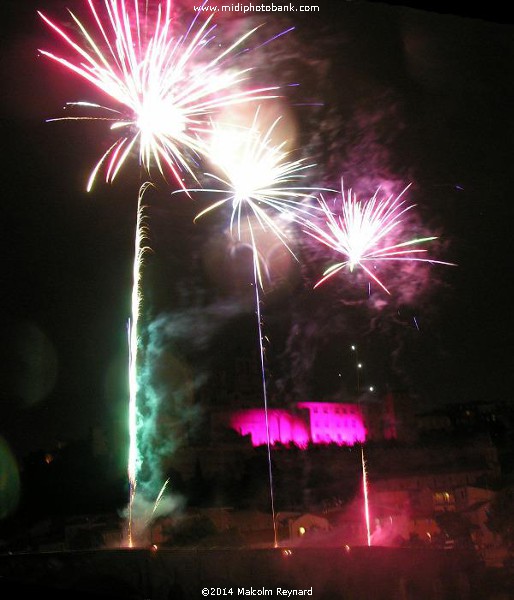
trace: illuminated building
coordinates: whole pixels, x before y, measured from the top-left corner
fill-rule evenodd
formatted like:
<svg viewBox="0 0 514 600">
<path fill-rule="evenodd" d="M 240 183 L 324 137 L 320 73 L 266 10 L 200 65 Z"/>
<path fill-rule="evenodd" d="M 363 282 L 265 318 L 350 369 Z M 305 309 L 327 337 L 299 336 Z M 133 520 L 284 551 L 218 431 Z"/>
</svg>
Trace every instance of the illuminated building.
<svg viewBox="0 0 514 600">
<path fill-rule="evenodd" d="M 366 440 L 366 429 L 362 412 L 358 404 L 330 402 L 301 402 L 296 404 L 294 410 L 276 409 L 268 409 L 266 427 L 266 412 L 264 408 L 241 409 L 230 412 L 227 418 L 228 426 L 243 436 L 251 435 L 252 446 L 259 446 L 267 443 L 267 429 L 269 432 L 269 440 L 272 445 L 278 442 L 285 445 L 294 444 L 300 447 L 306 447 L 309 443 L 318 444 L 352 445 Z"/>
</svg>

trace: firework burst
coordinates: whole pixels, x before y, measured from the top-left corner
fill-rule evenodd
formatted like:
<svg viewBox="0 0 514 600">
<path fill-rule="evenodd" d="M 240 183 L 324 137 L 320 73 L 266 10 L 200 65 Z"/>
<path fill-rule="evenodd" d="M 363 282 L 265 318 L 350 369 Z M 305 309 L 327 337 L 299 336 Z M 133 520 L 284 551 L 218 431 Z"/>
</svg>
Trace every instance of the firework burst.
<svg viewBox="0 0 514 600">
<path fill-rule="evenodd" d="M 274 134 L 282 117 L 277 117 L 263 133 L 257 109 L 250 127 L 213 122 L 208 156 L 217 173 L 204 174 L 218 183 L 220 187 L 189 191 L 205 191 L 224 196 L 197 214 L 195 221 L 212 211 L 225 206 L 230 207 L 229 230 L 232 238 L 241 243 L 250 245 L 259 283 L 263 287 L 261 263 L 263 254 L 259 251 L 256 228 L 268 231 L 294 255 L 285 229 L 288 224 L 299 219 L 307 219 L 312 210 L 308 201 L 314 199 L 314 189 L 302 184 L 307 176 L 306 172 L 315 165 L 303 159 L 290 160 L 290 153 L 286 148 L 286 142 L 274 143 Z"/>
<path fill-rule="evenodd" d="M 143 11 L 138 0 L 88 0 L 89 16 L 87 24 L 70 11 L 72 27 L 64 29 L 39 11 L 40 16 L 65 46 L 62 56 L 44 49 L 40 53 L 85 81 L 108 99 L 105 105 L 85 101 L 71 102 L 66 105 L 83 113 L 49 120 L 98 120 L 106 123 L 114 135 L 112 143 L 104 152 L 92 170 L 87 185 L 88 192 L 92 187 L 98 174 L 104 170 L 106 182 L 112 182 L 130 157 L 137 152 L 140 166 L 148 173 L 155 167 L 164 178 L 170 172 L 177 185 L 185 190 L 184 179 L 188 176 L 197 179 L 193 170 L 205 148 L 202 137 L 209 127 L 213 113 L 220 109 L 247 102 L 275 97 L 276 87 L 244 88 L 250 69 L 239 69 L 232 65 L 232 60 L 256 29 L 249 30 L 226 47 L 216 40 L 212 14 L 202 23 L 199 10 L 184 33 L 176 34 L 172 0 L 155 3 L 155 11 L 149 16 L 147 0 Z M 137 215 L 132 300 L 132 318 L 129 324 L 129 425 L 130 439 L 128 468 L 130 485 L 129 520 L 129 545 L 132 546 L 132 513 L 138 476 L 143 458 L 138 447 L 137 433 L 141 417 L 137 409 L 138 379 L 139 311 L 142 300 L 140 287 L 142 260 L 147 229 L 143 219 L 142 198 L 150 183 L 140 186 Z"/>
<path fill-rule="evenodd" d="M 221 207 L 230 206 L 230 214 L 228 226 L 232 239 L 251 248 L 252 253 L 256 311 L 266 429 L 271 507 L 274 531 L 274 546 L 279 545 L 274 500 L 268 410 L 267 385 L 265 371 L 265 356 L 260 291 L 263 287 L 262 264 L 266 267 L 264 255 L 259 246 L 257 229 L 270 232 L 294 257 L 285 228 L 292 222 L 307 219 L 310 214 L 309 199 L 315 199 L 314 189 L 303 184 L 307 170 L 314 166 L 303 159 L 291 160 L 286 141 L 276 142 L 277 128 L 283 117 L 274 118 L 267 129 L 261 121 L 258 108 L 249 127 L 219 122 L 213 123 L 208 155 L 210 161 L 217 173 L 204 174 L 219 184 L 218 188 L 191 190 L 218 193 L 224 196 L 197 214 L 195 220 Z M 271 209 L 275 214 L 267 214 Z"/>
<path fill-rule="evenodd" d="M 314 287 L 318 287 L 341 271 L 346 269 L 351 272 L 357 269 L 362 269 L 370 279 L 379 285 L 387 294 L 391 293 L 384 283 L 375 272 L 378 264 L 383 262 L 424 263 L 456 266 L 452 263 L 426 257 L 427 249 L 420 246 L 439 238 L 435 236 L 409 238 L 406 225 L 407 214 L 415 208 L 415 204 L 408 204 L 404 198 L 410 184 L 398 196 L 390 195 L 383 199 L 379 199 L 380 187 L 369 200 L 362 202 L 350 188 L 346 193 L 342 184 L 340 209 L 336 211 L 336 199 L 333 210 L 321 196 L 319 203 L 323 216 L 321 224 L 313 221 L 305 221 L 305 233 L 343 257 L 342 261 L 335 263 L 328 267 Z"/>
<path fill-rule="evenodd" d="M 104 167 L 106 181 L 112 182 L 134 149 L 138 150 L 140 164 L 148 171 L 154 164 L 162 175 L 169 169 L 178 184 L 183 187 L 184 175 L 194 176 L 190 161 L 204 150 L 201 139 L 211 115 L 218 108 L 258 99 L 273 97 L 274 87 L 240 90 L 239 86 L 247 79 L 248 69 L 230 69 L 225 62 L 257 28 L 247 32 L 211 59 L 208 48 L 213 45 L 215 27 L 212 14 L 201 24 L 197 13 L 185 34 L 175 36 L 171 0 L 158 5 L 156 19 L 143 18 L 137 0 L 129 10 L 128 0 L 104 0 L 105 12 L 99 12 L 92 0 L 87 0 L 94 28 L 91 32 L 70 10 L 70 14 L 78 31 L 77 37 L 57 25 L 41 12 L 40 16 L 65 44 L 73 58 L 67 58 L 46 50 L 40 50 L 41 54 L 56 62 L 85 80 L 109 99 L 109 107 L 89 102 L 69 102 L 68 106 L 98 110 L 98 116 L 68 116 L 50 120 L 103 120 L 119 135 L 103 154 L 92 171 L 87 186 L 90 190 L 99 171 Z"/>
</svg>

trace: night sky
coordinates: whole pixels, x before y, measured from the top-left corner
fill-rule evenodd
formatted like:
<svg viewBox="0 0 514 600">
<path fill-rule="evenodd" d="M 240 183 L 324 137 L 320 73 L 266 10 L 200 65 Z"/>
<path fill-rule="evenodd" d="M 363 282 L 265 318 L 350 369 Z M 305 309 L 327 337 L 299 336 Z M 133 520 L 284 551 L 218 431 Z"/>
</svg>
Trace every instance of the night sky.
<svg viewBox="0 0 514 600">
<path fill-rule="evenodd" d="M 286 92 L 297 125 L 299 153 L 313 156 L 319 167 L 319 183 L 337 185 L 342 175 L 354 188 L 368 191 L 382 181 L 394 182 L 398 191 L 411 182 L 410 200 L 417 204 L 424 227 L 439 234 L 438 257 L 459 265 L 422 270 L 423 284 L 414 300 L 405 299 L 405 277 L 385 302 L 368 301 L 364 284 L 338 279 L 313 292 L 312 285 L 325 262 L 294 264 L 285 279 L 265 296 L 263 316 L 270 347 L 270 385 L 276 405 L 291 399 L 324 400 L 353 385 L 354 365 L 349 345 L 356 342 L 366 370 L 364 379 L 381 390 L 406 387 L 414 391 L 421 411 L 450 402 L 512 400 L 513 379 L 512 256 L 512 180 L 514 27 L 489 14 L 446 14 L 433 10 L 366 2 L 320 3 L 321 13 L 289 21 L 266 15 L 264 35 L 272 35 L 292 22 L 297 29 L 266 47 L 265 59 L 253 53 L 257 78 L 300 83 Z M 127 399 L 126 369 L 136 198 L 141 175 L 135 160 L 111 186 L 100 181 L 91 193 L 84 192 L 88 174 L 108 142 L 105 128 L 95 123 L 45 123 L 45 119 L 59 115 L 65 101 L 100 98 L 76 77 L 37 55 L 37 48 L 61 48 L 35 13 L 38 7 L 59 21 L 66 5 L 80 11 L 84 2 L 9 1 L 2 4 L 1 73 L 2 179 L 1 376 L 0 433 L 16 454 L 86 435 L 92 426 L 124 422 Z M 149 252 L 143 277 L 145 341 L 152 344 L 162 334 L 167 355 L 179 356 L 200 387 L 239 355 L 256 351 L 252 289 L 242 269 L 217 255 L 220 218 L 192 223 L 202 203 L 171 192 L 160 180 L 148 198 Z M 241 18 L 219 23 L 228 32 L 244 25 Z M 311 248 L 305 243 L 298 256 L 312 259 Z"/>
</svg>

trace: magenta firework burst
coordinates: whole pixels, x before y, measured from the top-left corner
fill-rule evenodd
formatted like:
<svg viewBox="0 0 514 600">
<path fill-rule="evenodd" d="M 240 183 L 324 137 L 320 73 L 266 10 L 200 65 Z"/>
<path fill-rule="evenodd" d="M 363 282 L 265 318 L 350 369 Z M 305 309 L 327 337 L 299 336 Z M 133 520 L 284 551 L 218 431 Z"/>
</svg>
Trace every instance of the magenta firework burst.
<svg viewBox="0 0 514 600">
<path fill-rule="evenodd" d="M 336 197 L 330 204 L 321 196 L 319 203 L 323 216 L 321 220 L 304 221 L 304 231 L 319 242 L 335 252 L 342 260 L 333 263 L 324 271 L 323 276 L 313 287 L 317 287 L 345 269 L 350 272 L 360 269 L 373 281 L 389 294 L 389 289 L 381 279 L 378 267 L 382 262 L 419 262 L 455 266 L 455 264 L 428 257 L 424 245 L 437 239 L 437 236 L 411 237 L 412 233 L 409 229 L 407 216 L 417 205 L 408 203 L 404 198 L 410 184 L 397 196 L 392 194 L 381 197 L 381 188 L 377 189 L 374 195 L 368 200 L 361 201 L 351 189 L 345 190 L 342 183 L 340 198 L 340 203 Z"/>
<path fill-rule="evenodd" d="M 62 28 L 40 12 L 40 16 L 65 44 L 65 56 L 41 49 L 42 54 L 88 82 L 106 97 L 106 105 L 86 101 L 70 102 L 67 106 L 96 111 L 96 116 L 68 116 L 50 120 L 94 119 L 104 121 L 116 135 L 91 172 L 87 187 L 91 189 L 98 172 L 104 167 L 106 181 L 112 182 L 130 155 L 137 149 L 140 163 L 148 172 L 153 164 L 161 172 L 170 170 L 180 187 L 185 174 L 195 177 L 190 165 L 192 157 L 202 152 L 202 136 L 214 111 L 232 104 L 272 97 L 275 87 L 245 89 L 240 86 L 247 80 L 248 69 L 239 69 L 227 64 L 227 60 L 256 29 L 250 30 L 225 48 L 210 51 L 216 38 L 212 14 L 201 23 L 197 12 L 185 33 L 177 33 L 171 0 L 162 0 L 152 18 L 146 14 L 148 7 L 140 10 L 138 0 L 103 0 L 103 9 L 99 11 L 93 0 L 88 0 L 91 25 L 90 29 L 70 11 L 75 31 Z"/>
</svg>

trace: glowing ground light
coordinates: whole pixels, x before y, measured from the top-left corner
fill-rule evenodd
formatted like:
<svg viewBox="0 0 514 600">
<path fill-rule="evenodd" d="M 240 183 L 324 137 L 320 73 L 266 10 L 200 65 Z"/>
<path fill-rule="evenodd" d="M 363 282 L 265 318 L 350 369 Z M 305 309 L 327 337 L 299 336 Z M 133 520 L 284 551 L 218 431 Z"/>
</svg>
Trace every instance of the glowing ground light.
<svg viewBox="0 0 514 600">
<path fill-rule="evenodd" d="M 419 246 L 435 240 L 436 236 L 410 238 L 405 221 L 406 214 L 416 206 L 402 199 L 410 184 L 397 196 L 391 195 L 383 199 L 379 199 L 380 187 L 375 193 L 372 198 L 364 202 L 358 200 L 355 193 L 350 188 L 346 193 L 342 185 L 340 210 L 334 211 L 323 198 L 318 199 L 323 215 L 321 225 L 313 221 L 307 222 L 304 231 L 313 238 L 342 256 L 343 260 L 328 267 L 314 287 L 318 287 L 342 270 L 347 269 L 350 273 L 358 268 L 363 270 L 369 278 L 379 285 L 384 291 L 390 294 L 389 290 L 373 271 L 380 262 L 418 262 L 456 266 L 452 263 L 425 257 L 427 250 Z"/>
<path fill-rule="evenodd" d="M 104 120 L 118 135 L 101 157 L 92 171 L 87 186 L 90 190 L 100 169 L 105 166 L 105 180 L 112 182 L 134 149 L 138 150 L 140 164 L 148 171 L 153 164 L 164 175 L 165 168 L 172 173 L 178 185 L 183 186 L 184 174 L 195 175 L 190 165 L 195 155 L 203 151 L 201 136 L 207 130 L 212 113 L 220 107 L 273 96 L 274 87 L 241 90 L 238 86 L 247 80 L 249 69 L 228 69 L 225 61 L 257 28 L 250 30 L 213 58 L 208 57 L 207 48 L 213 45 L 215 27 L 212 13 L 203 23 L 199 23 L 200 11 L 196 13 L 186 33 L 182 35 L 175 35 L 171 0 L 158 4 L 155 18 L 150 18 L 140 10 L 138 0 L 103 0 L 104 12 L 99 12 L 93 0 L 88 0 L 93 26 L 90 31 L 70 10 L 70 15 L 79 34 L 61 28 L 41 12 L 40 16 L 64 43 L 69 58 L 41 49 L 42 54 L 88 82 L 108 98 L 108 107 L 90 101 L 71 102 L 67 105 L 97 111 L 97 116 L 68 116 L 49 120 Z"/>
</svg>

